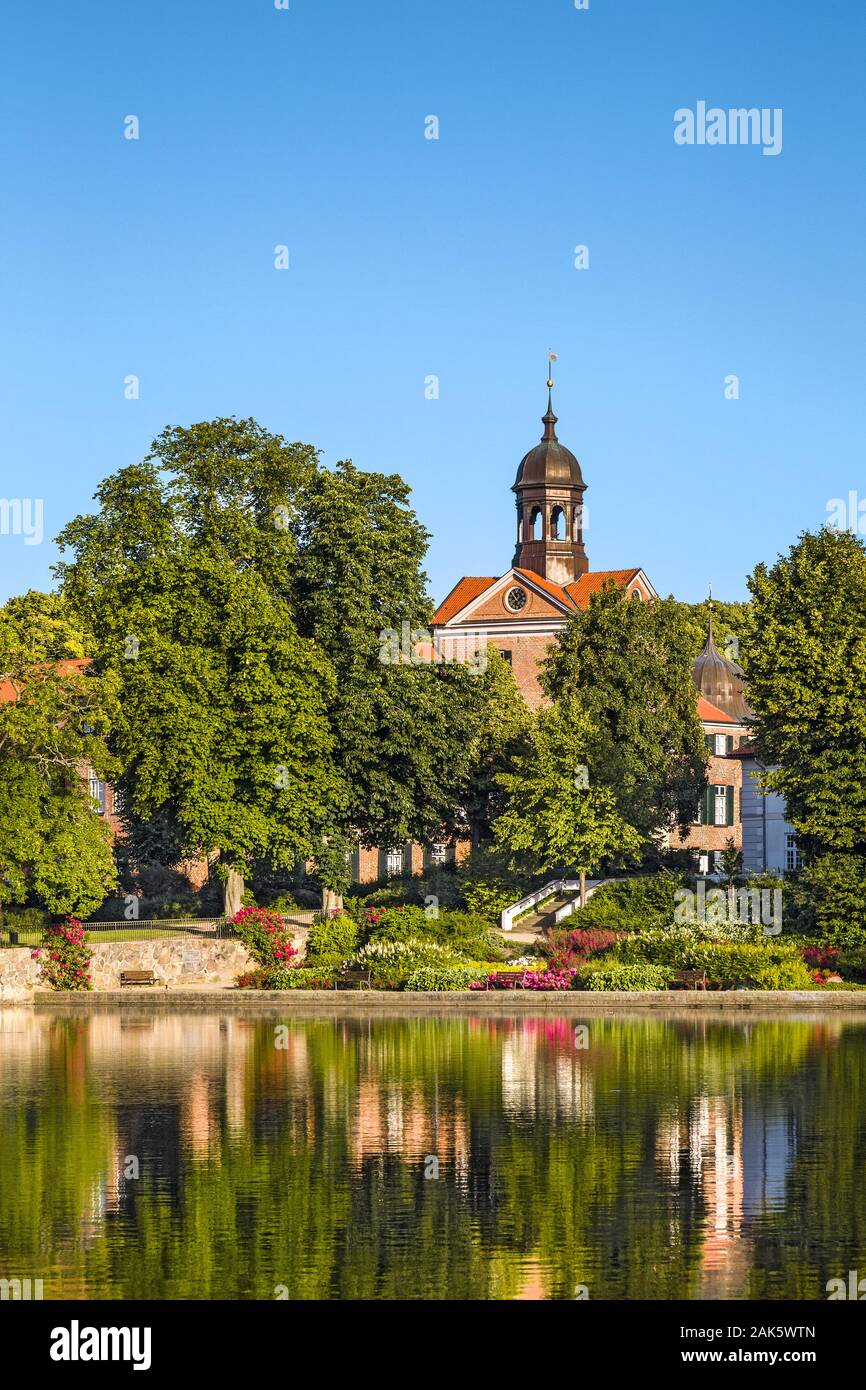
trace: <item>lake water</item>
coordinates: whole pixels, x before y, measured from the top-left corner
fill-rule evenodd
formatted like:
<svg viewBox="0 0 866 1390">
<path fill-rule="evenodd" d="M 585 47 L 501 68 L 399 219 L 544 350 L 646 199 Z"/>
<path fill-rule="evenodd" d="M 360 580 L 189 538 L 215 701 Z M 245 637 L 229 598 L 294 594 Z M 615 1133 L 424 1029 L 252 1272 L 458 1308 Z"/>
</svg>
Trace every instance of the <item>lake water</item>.
<svg viewBox="0 0 866 1390">
<path fill-rule="evenodd" d="M 866 1266 L 866 1022 L 841 1016 L 721 1020 L 583 1014 L 566 1006 L 561 1015 L 348 1017 L 152 1012 L 135 1010 L 76 1015 L 0 1008 L 0 1278 L 42 1278 L 45 1298 L 299 1299 L 563 1299 L 780 1298 L 825 1299 L 827 1280 Z"/>
</svg>

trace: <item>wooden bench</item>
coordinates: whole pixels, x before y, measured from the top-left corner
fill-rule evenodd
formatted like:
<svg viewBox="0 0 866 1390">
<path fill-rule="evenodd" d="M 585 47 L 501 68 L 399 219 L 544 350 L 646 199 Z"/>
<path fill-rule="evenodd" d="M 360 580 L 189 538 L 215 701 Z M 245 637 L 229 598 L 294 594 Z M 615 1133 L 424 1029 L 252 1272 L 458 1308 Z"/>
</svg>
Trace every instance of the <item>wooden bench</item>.
<svg viewBox="0 0 866 1390">
<path fill-rule="evenodd" d="M 121 987 L 138 985 L 145 986 L 151 986 L 157 983 L 154 975 L 152 971 L 140 970 L 127 970 L 120 973 L 120 983 Z"/>
<path fill-rule="evenodd" d="M 682 970 L 675 972 L 673 979 L 683 989 L 707 990 L 707 979 L 706 972 L 701 970 Z"/>
<path fill-rule="evenodd" d="M 366 988 L 371 990 L 371 971 L 357 970 L 349 970 L 338 975 L 335 979 L 334 988 L 339 989 L 341 984 L 352 985 L 356 985 L 360 989 Z"/>
<path fill-rule="evenodd" d="M 492 986 L 499 989 L 511 989 L 524 988 L 524 971 L 515 971 L 513 972 L 495 972 L 487 976 L 485 987 L 488 991 Z"/>
</svg>

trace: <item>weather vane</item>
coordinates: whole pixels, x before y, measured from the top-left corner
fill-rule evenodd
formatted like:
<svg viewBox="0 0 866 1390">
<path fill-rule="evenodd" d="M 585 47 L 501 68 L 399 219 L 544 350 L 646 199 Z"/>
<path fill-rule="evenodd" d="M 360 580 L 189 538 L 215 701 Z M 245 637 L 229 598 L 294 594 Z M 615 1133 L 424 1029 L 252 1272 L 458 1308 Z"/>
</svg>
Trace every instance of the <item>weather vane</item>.
<svg viewBox="0 0 866 1390">
<path fill-rule="evenodd" d="M 558 356 L 554 351 L 548 351 L 548 361 L 549 365 L 548 370 L 548 377 L 547 384 L 549 389 L 552 389 L 554 383 L 552 379 L 552 364 L 558 360 Z"/>
</svg>

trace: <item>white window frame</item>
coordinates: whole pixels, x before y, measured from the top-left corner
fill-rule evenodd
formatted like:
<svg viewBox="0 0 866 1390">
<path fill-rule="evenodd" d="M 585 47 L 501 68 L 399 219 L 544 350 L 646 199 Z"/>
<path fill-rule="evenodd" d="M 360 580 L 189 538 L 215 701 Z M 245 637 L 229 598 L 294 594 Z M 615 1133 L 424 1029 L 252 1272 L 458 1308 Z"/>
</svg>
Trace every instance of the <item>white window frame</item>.
<svg viewBox="0 0 866 1390">
<path fill-rule="evenodd" d="M 106 783 L 98 778 L 93 769 L 88 769 L 88 778 L 89 792 L 94 812 L 104 816 L 106 812 Z"/>
<path fill-rule="evenodd" d="M 716 784 L 714 787 L 713 810 L 713 826 L 727 826 L 727 786 Z"/>
<path fill-rule="evenodd" d="M 404 851 L 402 847 L 396 848 L 393 847 L 386 850 L 386 878 L 400 877 L 404 871 Z"/>
<path fill-rule="evenodd" d="M 797 871 L 800 867 L 800 856 L 796 841 L 796 835 L 791 833 L 786 833 L 785 858 L 786 871 L 791 872 Z"/>
</svg>

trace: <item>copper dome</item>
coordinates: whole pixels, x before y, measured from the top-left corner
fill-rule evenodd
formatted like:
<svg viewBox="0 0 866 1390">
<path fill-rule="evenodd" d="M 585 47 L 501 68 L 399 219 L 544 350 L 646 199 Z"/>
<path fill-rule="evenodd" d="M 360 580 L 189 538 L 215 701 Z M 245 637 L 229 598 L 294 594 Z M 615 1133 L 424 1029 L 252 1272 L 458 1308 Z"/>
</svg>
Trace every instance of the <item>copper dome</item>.
<svg viewBox="0 0 866 1390">
<path fill-rule="evenodd" d="M 575 485 L 579 487 L 585 487 L 580 465 L 575 455 L 558 440 L 555 431 L 557 420 L 549 400 L 547 413 L 542 417 L 545 428 L 541 441 L 525 455 L 519 466 L 514 488 L 535 483 L 559 483 Z"/>
<path fill-rule="evenodd" d="M 722 656 L 716 647 L 713 639 L 712 622 L 710 617 L 708 636 L 704 646 L 694 663 L 692 671 L 693 681 L 700 695 L 739 722 L 747 722 L 754 716 L 746 697 L 746 679 L 744 671 L 738 664 Z"/>
</svg>

